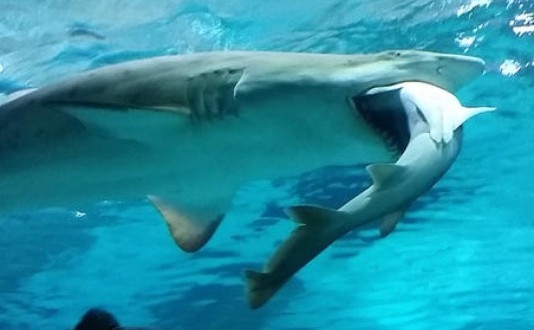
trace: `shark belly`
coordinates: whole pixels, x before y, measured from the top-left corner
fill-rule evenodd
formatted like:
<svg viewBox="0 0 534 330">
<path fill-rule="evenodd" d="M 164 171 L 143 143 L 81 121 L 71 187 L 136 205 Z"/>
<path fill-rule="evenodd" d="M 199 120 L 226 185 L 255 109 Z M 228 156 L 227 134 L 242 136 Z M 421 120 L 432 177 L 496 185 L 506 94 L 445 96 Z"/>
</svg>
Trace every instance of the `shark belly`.
<svg viewBox="0 0 534 330">
<path fill-rule="evenodd" d="M 200 207 L 215 203 L 228 205 L 236 189 L 248 181 L 294 175 L 328 165 L 344 165 L 391 160 L 391 156 L 381 139 L 337 93 L 318 93 L 310 88 L 299 92 L 281 90 L 277 93 L 261 93 L 245 95 L 239 99 L 239 112 L 221 117 L 196 119 L 176 113 L 143 110 L 115 111 L 99 108 L 81 108 L 68 104 L 62 105 L 60 110 L 76 118 L 83 126 L 83 131 L 56 137 L 45 145 L 28 146 L 22 151 L 9 153 L 0 165 L 3 172 L 3 188 L 0 193 L 0 210 L 2 214 L 12 211 L 54 206 L 73 207 L 96 201 L 141 198 L 149 194 L 173 195 L 183 203 Z"/>
</svg>

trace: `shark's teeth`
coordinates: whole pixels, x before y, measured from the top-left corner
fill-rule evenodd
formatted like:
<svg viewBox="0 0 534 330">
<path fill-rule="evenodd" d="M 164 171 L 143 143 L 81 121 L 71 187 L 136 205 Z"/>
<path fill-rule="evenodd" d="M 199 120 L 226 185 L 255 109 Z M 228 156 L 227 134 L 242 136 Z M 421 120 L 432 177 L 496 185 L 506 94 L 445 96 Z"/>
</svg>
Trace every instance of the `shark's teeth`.
<svg viewBox="0 0 534 330">
<path fill-rule="evenodd" d="M 405 111 L 399 95 L 399 89 L 375 89 L 377 92 L 370 94 L 360 95 L 352 98 L 353 104 L 358 112 L 369 125 L 382 139 L 388 150 L 392 152 L 395 156 L 399 156 L 405 149 L 410 139 L 410 129 Z"/>
</svg>

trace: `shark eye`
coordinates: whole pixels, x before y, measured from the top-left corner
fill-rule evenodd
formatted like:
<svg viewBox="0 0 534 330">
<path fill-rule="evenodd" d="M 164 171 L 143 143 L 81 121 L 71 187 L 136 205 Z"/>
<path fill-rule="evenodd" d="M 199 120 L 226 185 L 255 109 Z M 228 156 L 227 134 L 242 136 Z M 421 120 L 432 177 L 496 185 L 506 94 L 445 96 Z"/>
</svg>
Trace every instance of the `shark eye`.
<svg viewBox="0 0 534 330">
<path fill-rule="evenodd" d="M 443 66 L 438 66 L 436 70 L 437 74 L 442 74 L 443 72 Z"/>
<path fill-rule="evenodd" d="M 398 58 L 402 56 L 403 55 L 401 51 L 392 50 L 387 52 L 387 55 L 392 58 Z"/>
</svg>

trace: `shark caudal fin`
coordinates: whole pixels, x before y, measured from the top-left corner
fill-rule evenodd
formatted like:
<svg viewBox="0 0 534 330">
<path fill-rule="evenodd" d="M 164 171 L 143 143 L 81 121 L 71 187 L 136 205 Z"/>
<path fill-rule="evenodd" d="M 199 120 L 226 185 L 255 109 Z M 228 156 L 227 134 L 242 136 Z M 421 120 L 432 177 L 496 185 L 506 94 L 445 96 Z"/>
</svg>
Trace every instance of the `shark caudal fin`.
<svg viewBox="0 0 534 330">
<path fill-rule="evenodd" d="M 255 310 L 263 305 L 298 271 L 337 239 L 345 234 L 348 230 L 343 224 L 347 222 L 349 215 L 344 212 L 313 206 L 294 206 L 287 210 L 288 215 L 299 224 L 289 237 L 276 251 L 266 264 L 263 272 L 259 272 L 248 270 L 245 273 L 247 283 L 246 290 L 246 298 L 250 307 Z"/>
<path fill-rule="evenodd" d="M 184 252 L 196 252 L 208 242 L 219 226 L 223 217 L 221 214 L 202 214 L 192 209 L 177 205 L 174 201 L 157 196 L 149 195 L 147 197 L 152 203 L 164 219 L 168 227 L 169 231 L 175 242 Z"/>
</svg>

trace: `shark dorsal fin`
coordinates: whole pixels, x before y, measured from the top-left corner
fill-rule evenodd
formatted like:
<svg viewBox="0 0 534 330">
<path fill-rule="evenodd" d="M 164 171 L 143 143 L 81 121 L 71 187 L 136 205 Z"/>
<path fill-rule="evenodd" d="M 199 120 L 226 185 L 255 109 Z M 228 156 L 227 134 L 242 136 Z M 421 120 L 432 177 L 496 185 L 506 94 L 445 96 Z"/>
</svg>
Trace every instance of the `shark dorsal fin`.
<svg viewBox="0 0 534 330">
<path fill-rule="evenodd" d="M 392 164 L 373 164 L 367 166 L 366 169 L 371 176 L 375 186 L 379 187 L 395 177 L 401 176 L 405 171 L 405 167 L 400 165 Z"/>
</svg>

